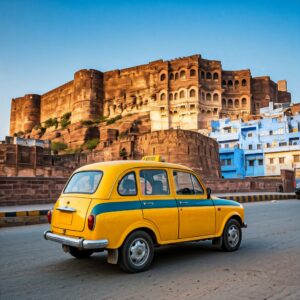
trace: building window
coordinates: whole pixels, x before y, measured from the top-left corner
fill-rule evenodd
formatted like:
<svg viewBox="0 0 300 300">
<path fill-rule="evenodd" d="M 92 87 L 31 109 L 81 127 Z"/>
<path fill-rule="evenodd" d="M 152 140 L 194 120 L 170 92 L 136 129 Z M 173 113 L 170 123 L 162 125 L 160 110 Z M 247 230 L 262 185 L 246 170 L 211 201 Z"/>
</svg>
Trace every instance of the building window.
<svg viewBox="0 0 300 300">
<path fill-rule="evenodd" d="M 190 107 L 190 109 L 195 109 L 195 104 L 191 104 Z"/>
<path fill-rule="evenodd" d="M 228 82 L 228 86 L 231 87 L 233 86 L 233 84 L 232 80 L 229 80 Z"/>
<path fill-rule="evenodd" d="M 259 159 L 258 161 L 258 165 L 263 165 L 263 159 Z"/>
<path fill-rule="evenodd" d="M 274 158 L 269 158 L 269 162 L 270 164 L 274 164 Z"/>
<path fill-rule="evenodd" d="M 190 98 L 194 98 L 196 95 L 196 91 L 194 89 L 190 90 L 190 94 L 189 92 Z"/>
<path fill-rule="evenodd" d="M 284 159 L 285 161 L 284 157 L 279 157 L 279 162 L 280 164 L 284 164 Z"/>
<path fill-rule="evenodd" d="M 218 101 L 219 99 L 219 97 L 217 93 L 214 93 L 213 96 L 213 101 Z"/>
<path fill-rule="evenodd" d="M 220 79 L 219 78 L 218 72 L 217 74 L 216 71 L 213 75 L 213 79 L 216 80 Z"/>
<path fill-rule="evenodd" d="M 226 100 L 224 99 L 222 99 L 222 106 L 226 106 Z"/>
<path fill-rule="evenodd" d="M 180 91 L 179 96 L 179 98 L 184 98 L 185 96 L 185 92 L 184 91 Z"/>
<path fill-rule="evenodd" d="M 234 100 L 230 99 L 228 101 L 228 106 L 229 108 L 233 108 L 233 101 Z"/>
<path fill-rule="evenodd" d="M 261 144 L 257 144 L 257 149 L 261 149 Z"/>
<path fill-rule="evenodd" d="M 205 74 L 204 71 L 201 71 L 201 79 L 204 79 L 205 78 Z"/>
<path fill-rule="evenodd" d="M 207 72 L 206 75 L 206 79 L 210 80 L 212 77 L 211 73 L 209 72 Z"/>
<path fill-rule="evenodd" d="M 247 86 L 247 82 L 244 78 L 242 81 L 242 86 Z"/>
<path fill-rule="evenodd" d="M 196 70 L 195 69 L 191 69 L 190 72 L 190 77 L 192 77 L 196 76 Z"/>
<path fill-rule="evenodd" d="M 254 160 L 249 160 L 249 166 L 252 167 L 254 166 Z"/>
<path fill-rule="evenodd" d="M 250 131 L 248 134 L 248 137 L 252 137 L 253 135 L 252 131 L 251 133 Z"/>
<path fill-rule="evenodd" d="M 160 81 L 164 81 L 166 79 L 166 75 L 165 74 L 161 74 L 160 79 Z"/>
<path fill-rule="evenodd" d="M 232 165 L 232 160 L 231 159 L 227 159 L 227 165 L 230 166 Z"/>
<path fill-rule="evenodd" d="M 300 155 L 294 155 L 294 162 L 296 163 L 300 162 Z"/>
<path fill-rule="evenodd" d="M 280 145 L 278 146 L 282 147 L 283 146 L 287 146 L 287 142 L 282 142 L 278 144 Z"/>
<path fill-rule="evenodd" d="M 172 72 L 169 77 L 170 80 L 174 80 L 174 74 Z"/>
<path fill-rule="evenodd" d="M 270 148 L 271 146 L 271 144 L 270 143 L 266 143 L 266 148 Z"/>
<path fill-rule="evenodd" d="M 175 93 L 174 96 L 174 100 L 177 100 L 178 98 L 178 93 Z"/>
<path fill-rule="evenodd" d="M 178 80 L 178 73 L 175 73 L 175 80 Z"/>
<path fill-rule="evenodd" d="M 173 94 L 171 92 L 169 95 L 169 100 L 173 100 Z"/>
<path fill-rule="evenodd" d="M 251 143 L 248 147 L 249 150 L 252 150 L 253 149 L 253 145 Z"/>
<path fill-rule="evenodd" d="M 222 82 L 222 86 L 225 87 L 226 85 L 226 81 L 224 79 Z"/>
<path fill-rule="evenodd" d="M 160 100 L 162 101 L 166 100 L 166 94 L 164 93 L 163 92 L 160 96 Z"/>
<path fill-rule="evenodd" d="M 225 144 L 225 148 L 229 148 L 229 144 Z"/>
<path fill-rule="evenodd" d="M 223 158 L 221 161 L 221 166 L 225 166 L 225 160 Z"/>
<path fill-rule="evenodd" d="M 235 99 L 235 108 L 238 108 L 239 106 L 239 100 L 237 99 Z"/>
<path fill-rule="evenodd" d="M 207 101 L 211 101 L 211 94 L 209 93 L 206 94 L 206 99 Z"/>
<path fill-rule="evenodd" d="M 247 102 L 246 98 L 242 98 L 242 107 L 246 107 L 247 106 Z"/>
<path fill-rule="evenodd" d="M 273 131 L 271 131 L 273 130 L 269 131 L 269 135 L 273 135 Z"/>
<path fill-rule="evenodd" d="M 234 85 L 236 89 L 239 88 L 239 81 L 237 79 L 234 84 Z"/>
<path fill-rule="evenodd" d="M 186 72 L 182 70 L 181 72 L 180 70 L 180 78 L 182 79 L 186 79 Z"/>
</svg>

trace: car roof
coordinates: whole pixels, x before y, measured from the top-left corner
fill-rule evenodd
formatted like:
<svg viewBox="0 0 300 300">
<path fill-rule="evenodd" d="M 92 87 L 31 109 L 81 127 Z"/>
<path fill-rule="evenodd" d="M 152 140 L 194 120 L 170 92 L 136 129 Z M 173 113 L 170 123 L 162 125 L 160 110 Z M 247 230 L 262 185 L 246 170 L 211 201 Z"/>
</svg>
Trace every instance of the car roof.
<svg viewBox="0 0 300 300">
<path fill-rule="evenodd" d="M 95 163 L 83 166 L 76 170 L 75 172 L 93 170 L 101 170 L 103 171 L 115 169 L 119 174 L 120 170 L 122 172 L 127 169 L 137 168 L 142 167 L 165 168 L 181 169 L 184 170 L 192 171 L 193 170 L 185 166 L 178 164 L 169 163 L 163 162 L 150 161 L 140 160 L 118 160 L 116 161 L 111 161 Z"/>
</svg>

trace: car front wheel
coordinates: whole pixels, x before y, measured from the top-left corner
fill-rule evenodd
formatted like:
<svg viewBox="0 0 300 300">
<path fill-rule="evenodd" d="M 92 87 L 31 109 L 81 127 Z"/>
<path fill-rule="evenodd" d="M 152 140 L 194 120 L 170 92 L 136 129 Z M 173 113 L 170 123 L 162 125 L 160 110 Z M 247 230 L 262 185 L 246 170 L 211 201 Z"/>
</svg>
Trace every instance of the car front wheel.
<svg viewBox="0 0 300 300">
<path fill-rule="evenodd" d="M 144 271 L 148 269 L 151 265 L 153 259 L 154 253 L 154 247 L 152 239 L 149 234 L 143 231 L 135 231 L 127 237 L 123 245 L 119 250 L 119 266 L 125 271 L 131 273 L 135 273 Z"/>
<path fill-rule="evenodd" d="M 239 248 L 242 238 L 242 232 L 240 223 L 236 220 L 234 219 L 230 219 L 225 226 L 222 238 L 222 249 L 225 251 L 230 252 L 235 251 Z"/>
</svg>

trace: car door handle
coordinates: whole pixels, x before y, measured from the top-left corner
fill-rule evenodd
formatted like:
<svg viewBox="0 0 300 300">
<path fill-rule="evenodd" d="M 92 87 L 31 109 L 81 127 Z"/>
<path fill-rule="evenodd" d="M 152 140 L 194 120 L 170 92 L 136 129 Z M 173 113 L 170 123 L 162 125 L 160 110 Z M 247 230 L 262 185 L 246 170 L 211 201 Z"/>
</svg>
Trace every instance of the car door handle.
<svg viewBox="0 0 300 300">
<path fill-rule="evenodd" d="M 153 206 L 154 204 L 154 202 L 150 202 L 146 201 L 148 202 L 143 202 L 143 205 L 148 206 Z"/>
<path fill-rule="evenodd" d="M 188 204 L 190 202 L 186 201 L 179 201 L 179 204 Z"/>
<path fill-rule="evenodd" d="M 76 209 L 71 207 L 59 207 L 57 208 L 56 209 L 56 210 L 66 212 L 76 212 Z"/>
</svg>

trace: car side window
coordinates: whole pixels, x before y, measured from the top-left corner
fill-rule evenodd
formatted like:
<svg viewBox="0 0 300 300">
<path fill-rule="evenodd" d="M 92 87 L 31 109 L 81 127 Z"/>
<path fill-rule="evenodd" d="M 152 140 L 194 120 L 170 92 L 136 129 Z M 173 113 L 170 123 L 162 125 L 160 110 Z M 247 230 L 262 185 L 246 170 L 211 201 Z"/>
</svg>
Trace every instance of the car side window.
<svg viewBox="0 0 300 300">
<path fill-rule="evenodd" d="M 124 176 L 123 177 L 119 183 L 118 188 L 118 193 L 122 196 L 133 196 L 137 195 L 136 179 L 135 174 L 134 172 L 129 172 L 131 173 L 128 173 Z"/>
<path fill-rule="evenodd" d="M 194 194 L 194 189 L 190 173 L 185 172 L 173 171 L 173 175 L 175 183 L 176 190 L 176 194 L 181 195 L 190 195 Z"/>
<path fill-rule="evenodd" d="M 142 195 L 169 195 L 170 193 L 168 180 L 167 173 L 165 170 L 141 170 L 140 173 L 140 186 Z"/>
<path fill-rule="evenodd" d="M 203 189 L 198 180 L 194 175 L 191 175 L 192 179 L 192 181 L 194 189 L 194 194 L 204 194 L 204 193 Z"/>
</svg>

